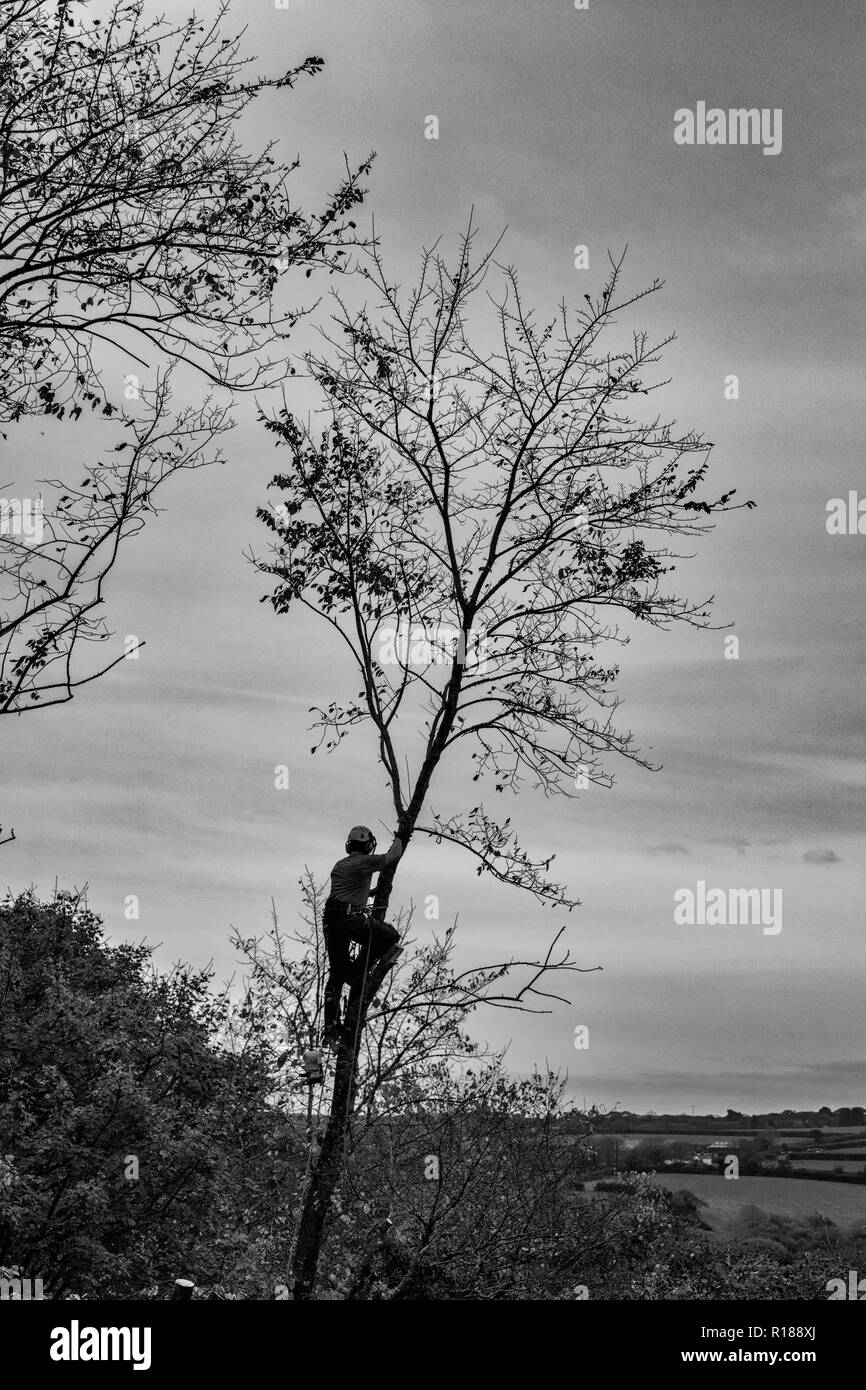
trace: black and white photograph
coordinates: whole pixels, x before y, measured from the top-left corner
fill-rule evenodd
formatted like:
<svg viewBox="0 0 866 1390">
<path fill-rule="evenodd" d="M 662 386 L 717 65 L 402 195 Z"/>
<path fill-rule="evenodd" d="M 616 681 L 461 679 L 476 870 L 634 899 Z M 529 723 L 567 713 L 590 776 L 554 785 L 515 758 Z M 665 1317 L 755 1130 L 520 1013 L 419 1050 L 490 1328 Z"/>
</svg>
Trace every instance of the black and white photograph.
<svg viewBox="0 0 866 1390">
<path fill-rule="evenodd" d="M 864 565 L 866 561 L 863 368 L 866 229 L 866 8 L 858 0 L 0 0 L 0 952 L 0 1332 L 29 1370 L 191 1373 L 190 1328 L 257 1329 L 273 1352 L 304 1333 L 300 1304 L 561 1304 L 572 1344 L 602 1336 L 627 1369 L 721 1362 L 830 1366 L 853 1321 L 817 1304 L 866 1300 Z M 317 1332 L 350 1326 L 334 1306 L 314 1314 Z"/>
</svg>

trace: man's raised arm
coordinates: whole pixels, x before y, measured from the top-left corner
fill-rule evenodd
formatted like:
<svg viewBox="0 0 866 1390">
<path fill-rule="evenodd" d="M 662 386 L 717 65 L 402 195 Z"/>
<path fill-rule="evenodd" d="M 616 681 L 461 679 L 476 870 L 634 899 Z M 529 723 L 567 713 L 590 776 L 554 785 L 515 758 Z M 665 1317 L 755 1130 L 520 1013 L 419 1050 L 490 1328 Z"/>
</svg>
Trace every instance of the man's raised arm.
<svg viewBox="0 0 866 1390">
<path fill-rule="evenodd" d="M 392 844 L 384 857 L 383 868 L 398 861 L 402 855 L 403 851 L 403 845 L 399 837 L 395 835 Z"/>
</svg>

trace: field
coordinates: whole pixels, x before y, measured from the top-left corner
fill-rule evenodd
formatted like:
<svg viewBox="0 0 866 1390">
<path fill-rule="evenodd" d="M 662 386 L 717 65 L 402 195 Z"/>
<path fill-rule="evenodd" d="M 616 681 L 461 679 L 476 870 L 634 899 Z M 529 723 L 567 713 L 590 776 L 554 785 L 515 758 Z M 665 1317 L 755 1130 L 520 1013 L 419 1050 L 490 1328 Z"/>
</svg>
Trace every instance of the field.
<svg viewBox="0 0 866 1390">
<path fill-rule="evenodd" d="M 755 1205 L 768 1212 L 805 1218 L 817 1212 L 827 1217 L 843 1229 L 866 1217 L 866 1186 L 850 1185 L 801 1179 L 782 1179 L 774 1177 L 746 1176 L 730 1181 L 719 1174 L 658 1174 L 654 1181 L 670 1190 L 687 1189 L 709 1205 L 700 1209 L 701 1218 L 721 1236 L 727 1234 L 728 1228 L 742 1206 Z"/>
<path fill-rule="evenodd" d="M 653 1133 L 598 1133 L 593 1137 L 597 1140 L 617 1139 L 623 1152 L 643 1143 L 664 1144 L 692 1142 L 698 1145 L 711 1143 L 723 1139 L 746 1143 L 759 1137 L 759 1131 L 751 1131 L 746 1135 L 734 1132 L 727 1134 L 723 1131 L 676 1134 L 667 1132 Z M 789 1148 L 810 1147 L 815 1143 L 809 1130 L 796 1135 L 782 1135 L 779 1131 L 763 1130 L 760 1134 L 770 1136 L 776 1148 L 783 1144 Z M 845 1143 L 849 1151 L 859 1149 L 863 1130 L 833 1128 L 824 1130 L 824 1139 L 841 1140 L 850 1133 L 851 1139 Z M 866 1145 L 864 1145 L 864 1161 L 866 1161 Z"/>
<path fill-rule="evenodd" d="M 866 1153 L 863 1159 L 855 1160 L 834 1160 L 830 1162 L 823 1160 L 811 1160 L 807 1158 L 792 1158 L 792 1166 L 818 1172 L 832 1172 L 836 1167 L 840 1167 L 845 1173 L 862 1172 L 866 1166 Z"/>
</svg>

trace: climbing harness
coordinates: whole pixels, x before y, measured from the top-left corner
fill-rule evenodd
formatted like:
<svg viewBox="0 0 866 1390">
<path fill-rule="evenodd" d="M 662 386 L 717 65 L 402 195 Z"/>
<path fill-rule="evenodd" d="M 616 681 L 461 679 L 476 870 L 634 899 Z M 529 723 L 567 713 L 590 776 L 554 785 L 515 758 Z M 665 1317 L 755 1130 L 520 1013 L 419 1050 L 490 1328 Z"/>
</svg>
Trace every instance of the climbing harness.
<svg viewBox="0 0 866 1390">
<path fill-rule="evenodd" d="M 339 1037 L 343 1024 L 338 1011 L 338 1017 L 329 1034 L 323 1032 L 319 1040 L 319 1045 L 302 1053 L 306 1085 L 310 1087 L 323 1084 L 325 1073 L 323 1059 L 322 1041 L 331 1042 L 335 1033 Z M 373 921 L 374 909 L 368 905 L 359 910 L 365 918 L 368 929 L 363 969 L 360 976 L 361 998 L 366 988 L 369 971 L 373 931 Z M 380 958 L 378 963 L 391 967 L 402 953 L 404 947 L 395 941 Z M 356 1019 L 353 1052 L 357 1049 L 360 1026 L 360 1009 Z M 356 971 L 360 960 L 360 952 L 355 961 Z M 378 994 L 371 1002 L 379 1002 Z M 355 983 L 359 980 L 356 974 Z"/>
</svg>

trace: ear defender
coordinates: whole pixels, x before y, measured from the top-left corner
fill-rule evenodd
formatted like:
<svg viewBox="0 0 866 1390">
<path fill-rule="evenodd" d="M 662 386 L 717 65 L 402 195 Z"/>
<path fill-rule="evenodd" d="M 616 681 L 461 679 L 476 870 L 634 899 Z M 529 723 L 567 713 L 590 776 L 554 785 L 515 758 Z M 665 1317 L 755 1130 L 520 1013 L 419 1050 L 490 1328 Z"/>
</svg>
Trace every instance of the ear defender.
<svg viewBox="0 0 866 1390">
<path fill-rule="evenodd" d="M 353 848 L 358 848 L 367 853 L 374 853 L 377 842 L 373 833 L 368 827 L 360 825 L 352 828 L 349 833 L 346 842 L 346 852 L 350 853 Z"/>
</svg>

